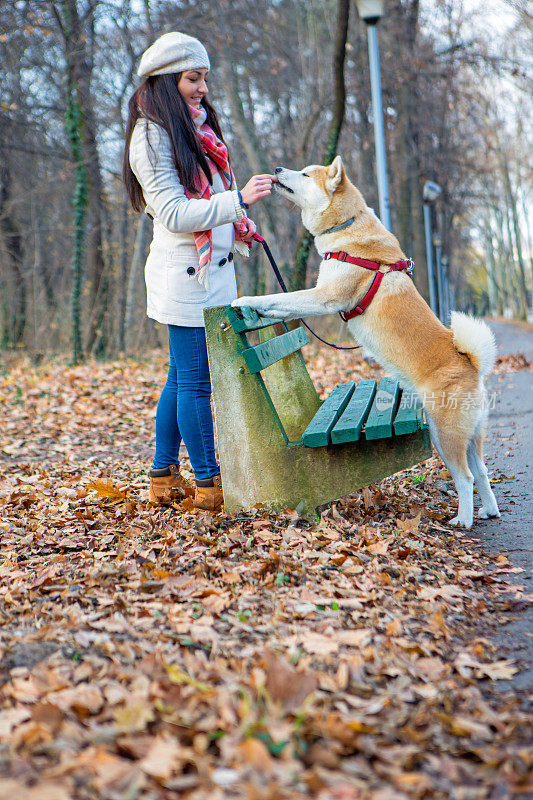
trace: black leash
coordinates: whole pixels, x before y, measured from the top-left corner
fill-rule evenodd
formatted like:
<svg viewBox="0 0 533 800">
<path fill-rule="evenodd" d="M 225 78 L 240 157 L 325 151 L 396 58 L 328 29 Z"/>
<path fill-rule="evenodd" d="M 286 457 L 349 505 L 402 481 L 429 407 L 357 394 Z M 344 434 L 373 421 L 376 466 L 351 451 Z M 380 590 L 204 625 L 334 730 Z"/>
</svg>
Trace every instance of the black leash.
<svg viewBox="0 0 533 800">
<path fill-rule="evenodd" d="M 288 293 L 288 290 L 285 284 L 282 276 L 274 258 L 266 241 L 262 236 L 256 233 L 253 238 L 261 244 L 271 265 L 279 285 L 284 293 Z M 360 349 L 360 345 L 353 346 L 349 347 L 345 346 L 340 346 L 322 339 L 319 335 L 315 333 L 309 325 L 302 319 L 300 320 L 302 325 L 319 341 L 328 346 L 338 350 L 351 350 Z"/>
</svg>

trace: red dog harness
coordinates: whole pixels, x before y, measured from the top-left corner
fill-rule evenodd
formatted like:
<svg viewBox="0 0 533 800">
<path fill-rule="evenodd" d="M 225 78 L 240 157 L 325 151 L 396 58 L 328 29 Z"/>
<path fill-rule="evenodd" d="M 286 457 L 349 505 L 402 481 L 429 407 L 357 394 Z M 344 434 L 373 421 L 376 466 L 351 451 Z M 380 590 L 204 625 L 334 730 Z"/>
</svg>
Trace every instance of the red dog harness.
<svg viewBox="0 0 533 800">
<path fill-rule="evenodd" d="M 412 259 L 399 261 L 389 265 L 381 265 L 380 263 L 364 259 L 349 256 L 346 252 L 339 251 L 325 253 L 324 260 L 335 259 L 357 265 L 376 272 L 376 274 L 369 289 L 360 302 L 355 308 L 348 312 L 339 312 L 339 314 L 345 322 L 363 313 L 369 305 L 377 292 L 385 274 L 394 271 L 406 271 L 412 277 L 413 265 Z M 382 272 L 383 266 L 387 268 Z"/>
</svg>

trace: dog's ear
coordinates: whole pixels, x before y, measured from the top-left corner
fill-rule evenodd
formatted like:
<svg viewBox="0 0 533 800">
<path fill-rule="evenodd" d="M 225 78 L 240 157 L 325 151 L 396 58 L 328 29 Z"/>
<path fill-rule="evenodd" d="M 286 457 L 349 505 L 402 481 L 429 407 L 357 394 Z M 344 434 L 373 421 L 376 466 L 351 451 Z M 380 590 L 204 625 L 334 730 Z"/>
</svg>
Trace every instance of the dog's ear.
<svg viewBox="0 0 533 800">
<path fill-rule="evenodd" d="M 329 167 L 325 184 L 328 191 L 333 194 L 341 182 L 344 176 L 344 167 L 340 155 L 337 155 Z"/>
</svg>

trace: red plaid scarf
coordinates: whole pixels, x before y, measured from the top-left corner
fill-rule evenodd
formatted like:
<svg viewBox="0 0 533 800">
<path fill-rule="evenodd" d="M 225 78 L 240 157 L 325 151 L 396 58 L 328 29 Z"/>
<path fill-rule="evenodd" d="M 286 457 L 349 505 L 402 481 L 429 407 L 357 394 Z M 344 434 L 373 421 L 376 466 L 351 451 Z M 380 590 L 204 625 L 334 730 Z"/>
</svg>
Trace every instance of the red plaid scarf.
<svg viewBox="0 0 533 800">
<path fill-rule="evenodd" d="M 232 190 L 236 188 L 235 177 L 229 163 L 228 153 L 226 145 L 218 139 L 214 132 L 205 121 L 206 113 L 204 107 L 199 110 L 189 105 L 190 111 L 204 152 L 212 172 L 218 172 L 226 190 Z M 212 254 L 212 230 L 194 232 L 194 238 L 199 260 L 198 281 L 208 289 L 209 287 L 209 276 L 208 272 Z M 188 198 L 209 199 L 214 193 L 205 175 L 200 172 L 200 182 L 197 193 L 185 192 Z M 255 224 L 245 216 L 235 222 L 236 239 L 240 240 L 252 227 L 255 232 Z M 245 243 L 249 253 L 251 249 L 251 244 Z"/>
</svg>

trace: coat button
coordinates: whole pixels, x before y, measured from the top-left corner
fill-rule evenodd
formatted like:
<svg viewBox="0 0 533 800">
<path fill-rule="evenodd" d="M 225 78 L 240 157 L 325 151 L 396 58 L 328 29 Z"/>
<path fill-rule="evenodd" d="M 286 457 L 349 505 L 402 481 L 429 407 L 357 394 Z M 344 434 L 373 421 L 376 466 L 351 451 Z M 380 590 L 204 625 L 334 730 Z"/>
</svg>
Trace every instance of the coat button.
<svg viewBox="0 0 533 800">
<path fill-rule="evenodd" d="M 191 276 L 193 276 L 195 273 L 196 272 L 195 268 L 191 266 L 192 267 L 187 268 L 187 274 Z"/>
<path fill-rule="evenodd" d="M 222 258 L 219 262 L 218 266 L 221 267 L 223 267 L 227 262 L 227 258 Z"/>
<path fill-rule="evenodd" d="M 230 262 L 232 262 L 234 257 L 234 256 L 233 252 L 230 252 L 228 256 L 229 263 Z"/>
</svg>

